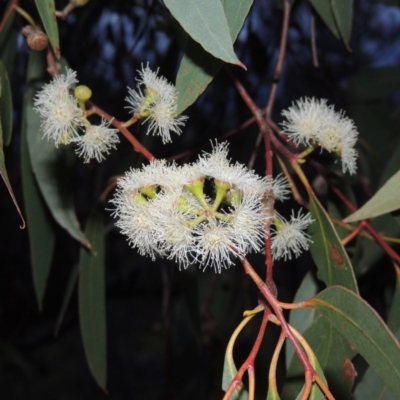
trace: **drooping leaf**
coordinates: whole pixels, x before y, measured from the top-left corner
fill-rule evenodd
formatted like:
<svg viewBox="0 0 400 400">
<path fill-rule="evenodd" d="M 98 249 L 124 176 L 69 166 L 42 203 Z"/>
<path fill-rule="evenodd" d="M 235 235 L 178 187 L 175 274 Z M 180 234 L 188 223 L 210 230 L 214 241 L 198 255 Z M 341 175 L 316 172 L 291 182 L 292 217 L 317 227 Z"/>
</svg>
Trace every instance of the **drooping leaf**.
<svg viewBox="0 0 400 400">
<path fill-rule="evenodd" d="M 233 347 L 240 330 L 234 333 L 231 338 L 226 349 L 224 361 L 222 381 L 222 388 L 225 392 L 227 390 L 231 382 L 237 374 L 237 371 L 233 357 Z M 240 388 L 236 388 L 233 392 L 229 400 L 248 400 L 248 393 L 244 387 L 241 383 Z M 254 316 L 253 314 L 252 316 L 246 317 L 243 323 L 242 329 Z"/>
<path fill-rule="evenodd" d="M 394 400 L 399 399 L 399 396 L 395 396 L 393 393 L 383 381 L 381 377 L 375 372 L 373 368 L 369 367 L 354 391 L 352 399 L 355 400 L 373 399 L 386 400 Z M 395 335 L 398 340 L 400 340 L 400 329 Z"/>
<path fill-rule="evenodd" d="M 399 171 L 391 177 L 375 194 L 372 198 L 359 209 L 345 219 L 345 222 L 354 222 L 363 219 L 367 219 L 391 212 L 400 208 L 400 171 Z"/>
<path fill-rule="evenodd" d="M 106 352 L 106 330 L 105 297 L 104 244 L 103 211 L 104 207 L 100 201 L 96 206 L 90 217 L 85 230 L 86 234 L 93 246 L 93 252 L 87 249 L 82 247 L 80 252 L 79 275 L 79 309 L 80 325 L 85 352 L 89 367 L 92 374 L 99 386 L 105 390 L 106 386 L 107 373 Z"/>
<path fill-rule="evenodd" d="M 45 30 L 48 36 L 54 52 L 57 58 L 60 58 L 59 35 L 57 21 L 55 14 L 55 4 L 54 0 L 35 0 L 36 5 L 42 22 Z"/>
<path fill-rule="evenodd" d="M 400 393 L 400 344 L 373 308 L 355 293 L 345 288 L 337 286 L 333 286 L 321 292 L 316 296 L 307 302 L 307 305 L 316 309 L 322 313 L 330 322 L 364 358 L 368 363 L 380 376 L 388 387 L 395 393 Z"/>
<path fill-rule="evenodd" d="M 44 83 L 41 79 L 44 75 L 45 67 L 42 54 L 37 52 L 32 52 L 28 67 L 28 74 L 32 77 L 31 82 L 36 81 L 28 87 L 28 94 L 29 104 L 27 104 L 27 139 L 32 167 L 38 184 L 42 194 L 55 220 L 74 238 L 87 247 L 91 245 L 81 230 L 74 209 L 72 185 L 72 170 L 75 156 L 73 150 L 70 146 L 60 146 L 56 148 L 51 140 L 42 139 L 41 122 L 38 114 L 33 107 L 33 101 L 36 91 L 39 90 Z"/>
<path fill-rule="evenodd" d="M 0 85 L 1 89 L 0 98 L 0 116 L 3 135 L 3 144 L 7 146 L 10 144 L 11 140 L 13 121 L 13 111 L 11 91 L 9 79 L 7 72 L 2 60 L 0 60 Z"/>
<path fill-rule="evenodd" d="M 352 23 L 353 13 L 353 0 L 330 0 L 334 17 L 336 21 L 338 29 L 342 38 L 347 45 L 349 41 L 351 34 Z"/>
<path fill-rule="evenodd" d="M 28 91 L 25 95 L 22 121 L 21 144 L 21 155 L 22 187 L 24 196 L 25 210 L 26 215 L 30 249 L 31 264 L 34 286 L 39 308 L 42 309 L 43 300 L 51 265 L 55 242 L 54 231 L 52 225 L 51 217 L 35 180 L 31 164 L 27 141 L 27 108 L 31 103 L 28 97 L 32 94 Z"/>
<path fill-rule="evenodd" d="M 178 93 L 178 99 L 177 114 L 180 114 L 188 107 L 202 94 L 215 75 L 222 66 L 223 62 L 205 51 L 197 42 L 190 38 L 188 38 L 185 49 L 185 53 L 182 59 L 176 80 L 176 85 Z M 253 0 L 235 1 L 222 0 L 222 4 L 227 21 L 232 42 L 235 41 L 243 25 L 245 19 L 251 7 Z"/>
<path fill-rule="evenodd" d="M 188 0 L 183 2 L 178 0 L 164 0 L 165 4 L 173 16 L 181 25 L 185 31 L 209 53 L 216 57 L 226 62 L 239 65 L 243 65 L 238 59 L 234 52 L 232 42 L 226 17 L 220 0 Z"/>
<path fill-rule="evenodd" d="M 378 67 L 362 71 L 354 75 L 351 80 L 348 91 L 349 96 L 352 101 L 363 101 L 380 100 L 389 96 L 399 89 L 400 91 L 400 67 L 396 65 L 392 66 Z"/>
<path fill-rule="evenodd" d="M 313 241 L 310 246 L 310 250 L 313 258 L 317 266 L 317 272 L 318 278 L 322 280 L 327 286 L 336 285 L 340 285 L 348 288 L 358 293 L 357 285 L 353 269 L 347 254 L 341 243 L 339 238 L 326 212 L 313 193 L 310 193 L 310 211 L 314 221 L 309 227 L 309 233 Z"/>
<path fill-rule="evenodd" d="M 302 308 L 297 310 L 293 310 L 290 312 L 289 321 L 290 325 L 294 327 L 298 332 L 302 334 L 312 325 L 314 318 L 315 314 L 315 310 L 306 308 Z M 300 286 L 297 291 L 293 301 L 295 303 L 309 299 L 317 294 L 318 288 L 316 283 L 310 271 L 304 278 Z M 295 353 L 293 347 L 289 341 L 286 341 L 285 345 L 286 349 L 286 363 L 287 369 L 290 365 L 293 357 Z"/>
<path fill-rule="evenodd" d="M 331 5 L 330 0 L 310 0 L 310 2 L 313 6 L 316 11 L 336 38 L 339 39 L 340 35 L 338 27 L 335 19 L 333 13 Z"/>
</svg>

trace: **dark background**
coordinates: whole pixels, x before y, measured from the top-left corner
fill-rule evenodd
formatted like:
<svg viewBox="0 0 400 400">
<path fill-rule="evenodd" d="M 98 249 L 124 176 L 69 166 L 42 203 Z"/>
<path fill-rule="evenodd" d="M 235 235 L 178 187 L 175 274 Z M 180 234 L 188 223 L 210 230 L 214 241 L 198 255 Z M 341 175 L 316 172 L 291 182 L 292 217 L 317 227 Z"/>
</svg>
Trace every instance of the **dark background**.
<svg viewBox="0 0 400 400">
<path fill-rule="evenodd" d="M 257 303 L 257 291 L 238 265 L 216 276 L 212 270 L 199 271 L 194 267 L 181 272 L 175 264 L 161 259 L 153 262 L 136 254 L 114 227 L 112 219 L 106 211 L 106 283 L 109 375 L 108 380 L 109 399 L 217 399 L 222 397 L 221 380 L 225 347 L 244 310 L 253 308 Z M 57 227 L 56 248 L 43 311 L 38 311 L 32 280 L 27 232 L 19 229 L 20 221 L 4 185 L 0 182 L 0 399 L 103 399 L 107 396 L 99 389 L 90 374 L 85 358 L 79 330 L 76 293 L 72 297 L 57 337 L 54 333 L 68 280 L 78 263 L 79 245 Z M 351 53 L 331 33 L 316 15 L 317 45 L 320 68 L 313 68 L 310 41 L 311 8 L 307 1 L 299 0 L 294 5 L 290 26 L 286 59 L 273 116 L 280 121 L 280 111 L 302 96 L 326 97 L 338 109 L 345 109 L 360 128 L 360 162 L 358 176 L 341 180 L 354 187 L 358 200 L 362 203 L 376 188 L 387 161 L 398 144 L 399 134 L 398 125 L 399 97 L 394 94 L 386 98 L 353 105 L 351 94 L 352 80 L 368 68 L 400 64 L 400 8 L 368 0 L 355 1 Z M 134 87 L 138 69 L 147 63 L 170 81 L 174 81 L 182 55 L 180 29 L 160 1 L 92 1 L 87 6 L 77 9 L 59 24 L 62 54 L 77 73 L 79 81 L 93 89 L 92 101 L 120 120 L 129 119 L 125 108 L 126 86 Z M 135 126 L 132 131 L 158 158 L 169 158 L 188 150 L 195 150 L 184 161 L 193 160 L 200 148 L 210 150 L 209 140 L 225 134 L 251 116 L 224 71 L 220 71 L 205 93 L 186 113 L 190 117 L 181 137 L 173 137 L 173 144 L 162 145 L 161 139 L 145 136 L 145 126 Z M 238 57 L 248 68 L 248 72 L 231 67 L 259 106 L 265 105 L 268 97 L 279 44 L 282 13 L 273 1 L 255 1 L 235 46 Z M 123 137 L 119 146 L 104 163 L 84 165 L 78 158 L 74 176 L 76 208 L 82 226 L 109 178 L 144 162 Z M 23 204 L 19 161 L 21 109 L 29 51 L 20 33 L 12 79 L 14 110 L 14 130 L 12 143 L 5 151 L 7 169 L 19 203 Z M 380 254 L 368 265 L 360 256 L 356 257 L 361 292 L 384 317 L 393 288 L 393 274 L 389 260 Z M 276 262 L 275 279 L 281 300 L 290 302 L 304 274 L 314 267 L 310 256 L 306 254 L 292 262 Z M 245 163 L 250 159 L 258 132 L 253 126 L 230 137 L 232 160 Z M 270 325 L 257 362 L 257 388 L 260 398 L 265 398 L 268 358 L 278 331 Z M 238 339 L 235 356 L 237 364 L 247 356 L 258 330 L 259 320 L 257 316 Z M 331 155 L 315 153 L 314 158 L 337 169 Z M 20 1 L 21 6 L 38 19 L 33 1 Z M 263 274 L 263 255 L 249 257 L 259 272 Z M 254 168 L 262 175 L 265 168 L 261 148 Z M 295 202 L 289 202 L 280 211 L 286 216 Z M 306 166 L 306 171 L 312 180 L 317 177 L 315 171 Z M 326 201 L 326 192 L 316 183 L 315 187 Z M 20 29 L 23 25 L 20 18 L 15 24 Z M 60 10 L 66 2 L 56 1 Z M 278 367 L 282 378 L 284 364 Z M 6 3 L 1 0 L 2 14 Z"/>
</svg>

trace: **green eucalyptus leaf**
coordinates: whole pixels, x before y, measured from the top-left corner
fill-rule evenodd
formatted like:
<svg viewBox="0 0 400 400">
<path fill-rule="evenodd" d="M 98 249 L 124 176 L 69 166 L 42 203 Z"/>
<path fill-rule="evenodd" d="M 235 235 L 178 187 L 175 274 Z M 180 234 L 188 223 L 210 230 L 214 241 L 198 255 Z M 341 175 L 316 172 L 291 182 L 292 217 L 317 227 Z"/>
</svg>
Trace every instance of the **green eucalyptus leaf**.
<svg viewBox="0 0 400 400">
<path fill-rule="evenodd" d="M 353 13 L 353 0 L 330 0 L 332 9 L 337 25 L 338 29 L 343 40 L 348 45 L 350 39 L 351 33 Z"/>
<path fill-rule="evenodd" d="M 99 202 L 90 216 L 85 231 L 86 234 L 93 246 L 93 252 L 87 249 L 82 247 L 80 252 L 79 275 L 79 309 L 80 325 L 85 352 L 89 367 L 92 374 L 99 386 L 105 390 L 106 386 L 107 372 L 106 347 L 106 318 L 105 301 L 104 240 L 103 213 L 104 205 Z"/>
<path fill-rule="evenodd" d="M 32 83 L 29 87 L 29 103 L 27 106 L 27 137 L 32 167 L 38 184 L 42 194 L 55 220 L 74 238 L 80 242 L 86 247 L 90 248 L 90 244 L 81 229 L 74 210 L 72 183 L 72 171 L 74 164 L 75 155 L 71 146 L 60 146 L 56 148 L 52 140 L 43 139 L 41 129 L 41 121 L 38 114 L 33 107 L 33 102 L 34 96 L 38 89 L 44 84 L 43 77 L 45 74 L 45 66 L 42 54 L 37 52 L 32 52 L 28 67 L 28 74 Z"/>
<path fill-rule="evenodd" d="M 313 193 L 310 193 L 310 212 L 314 220 L 309 226 L 309 233 L 313 241 L 310 246 L 310 250 L 313 258 L 317 266 L 317 272 L 318 278 L 322 280 L 327 286 L 336 285 L 340 285 L 348 288 L 358 293 L 357 283 L 354 274 L 353 268 L 346 252 L 330 220 L 328 215 Z"/>
<path fill-rule="evenodd" d="M 55 242 L 54 231 L 51 217 L 36 181 L 33 172 L 30 158 L 27 140 L 28 131 L 30 128 L 27 122 L 27 108 L 32 106 L 32 102 L 33 90 L 28 89 L 25 94 L 23 110 L 21 140 L 21 159 L 22 185 L 27 222 L 30 250 L 31 264 L 34 286 L 39 308 L 42 310 L 43 300 L 50 271 Z"/>
<path fill-rule="evenodd" d="M 346 218 L 344 222 L 352 222 L 371 218 L 394 211 L 400 208 L 400 170 L 390 178 L 375 194 L 371 199 L 355 212 Z"/>
<path fill-rule="evenodd" d="M 55 14 L 55 4 L 54 0 L 35 0 L 36 5 L 46 33 L 48 36 L 54 52 L 57 58 L 60 58 L 60 54 L 59 35 L 57 21 Z"/>
<path fill-rule="evenodd" d="M 395 393 L 400 393 L 400 345 L 398 341 L 373 308 L 355 293 L 345 288 L 337 286 L 333 286 L 321 292 L 312 299 L 307 302 L 307 305 L 316 309 L 323 314 L 338 331 L 345 337 L 352 347 L 363 356 L 368 363 L 380 376 L 388 387 Z"/>
<path fill-rule="evenodd" d="M 9 145 L 11 141 L 13 121 L 13 108 L 11 91 L 9 79 L 7 71 L 5 66 L 0 59 L 0 85 L 1 89 L 0 98 L 0 120 L 2 128 L 3 136 L 3 144 L 7 146 Z"/>
<path fill-rule="evenodd" d="M 185 49 L 185 53 L 182 59 L 176 80 L 176 85 L 178 93 L 178 101 L 177 114 L 180 114 L 196 100 L 204 91 L 215 75 L 223 65 L 222 61 L 216 58 L 203 49 L 197 42 L 190 38 L 188 38 Z M 251 7 L 253 0 L 234 1 L 222 0 L 222 4 L 229 28 L 230 37 L 232 42 L 235 41 L 243 25 L 245 19 Z"/>
<path fill-rule="evenodd" d="M 316 11 L 336 38 L 339 39 L 340 35 L 338 27 L 332 9 L 330 0 L 309 0 L 312 5 Z"/>
<path fill-rule="evenodd" d="M 171 13 L 187 33 L 209 53 L 223 61 L 243 66 L 243 65 L 238 59 L 234 52 L 227 20 L 220 0 L 187 0 L 183 2 L 179 0 L 164 0 L 165 4 Z"/>
<path fill-rule="evenodd" d="M 381 377 L 370 367 L 369 367 L 354 391 L 352 399 L 355 400 L 376 399 L 383 400 L 395 400 L 400 398 L 398 394 L 396 397 L 393 393 L 383 381 Z M 398 330 L 395 336 L 396 336 L 397 340 L 400 340 L 400 330 Z"/>
</svg>

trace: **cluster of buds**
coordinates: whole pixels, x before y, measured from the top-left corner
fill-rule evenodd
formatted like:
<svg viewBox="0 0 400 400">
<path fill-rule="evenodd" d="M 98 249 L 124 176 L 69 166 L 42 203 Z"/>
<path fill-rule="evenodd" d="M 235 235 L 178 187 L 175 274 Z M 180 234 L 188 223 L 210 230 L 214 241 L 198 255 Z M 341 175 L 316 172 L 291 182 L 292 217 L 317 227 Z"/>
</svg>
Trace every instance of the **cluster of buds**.
<svg viewBox="0 0 400 400">
<path fill-rule="evenodd" d="M 341 156 L 343 172 L 349 171 L 352 175 L 356 170 L 356 164 L 357 152 L 354 147 L 357 140 L 358 133 L 352 120 L 344 116 L 343 112 L 335 112 L 333 106 L 328 106 L 325 99 L 319 100 L 312 98 L 305 98 L 299 100 L 288 109 L 283 111 L 282 114 L 287 119 L 282 125 L 285 132 L 296 144 L 317 145 L 330 152 L 334 152 Z"/>
<path fill-rule="evenodd" d="M 262 178 L 239 163 L 232 164 L 227 157 L 228 151 L 227 144 L 223 143 L 215 146 L 211 154 L 202 154 L 196 163 L 179 166 L 162 161 L 153 161 L 139 169 L 133 169 L 119 180 L 116 195 L 112 201 L 115 205 L 114 216 L 118 218 L 116 224 L 127 237 L 132 247 L 137 248 L 140 254 L 149 256 L 153 259 L 158 256 L 176 260 L 182 268 L 196 262 L 203 269 L 210 266 L 218 272 L 232 264 L 235 257 L 241 257 L 252 251 L 258 252 L 263 249 L 266 237 L 265 225 L 279 220 L 272 233 L 273 253 L 276 259 L 281 257 L 290 258 L 292 249 L 297 257 L 300 252 L 300 248 L 307 249 L 309 237 L 299 229 L 305 229 L 311 220 L 308 216 L 300 227 L 284 220 L 275 213 L 273 208 L 274 200 L 284 200 L 289 191 L 286 179 L 267 177 Z M 207 192 L 209 185 L 213 188 L 211 196 Z M 282 245 L 285 241 L 287 246 L 282 251 Z"/>
</svg>

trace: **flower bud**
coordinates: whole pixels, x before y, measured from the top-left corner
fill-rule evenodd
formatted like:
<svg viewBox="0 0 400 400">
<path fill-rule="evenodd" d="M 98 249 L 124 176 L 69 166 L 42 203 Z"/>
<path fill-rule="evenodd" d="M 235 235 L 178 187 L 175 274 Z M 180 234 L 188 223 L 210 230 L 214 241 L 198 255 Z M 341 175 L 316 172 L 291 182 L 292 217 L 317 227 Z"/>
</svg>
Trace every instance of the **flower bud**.
<svg viewBox="0 0 400 400">
<path fill-rule="evenodd" d="M 85 85 L 80 85 L 75 88 L 74 94 L 77 99 L 81 101 L 86 101 L 90 99 L 92 94 L 92 92 L 90 88 Z"/>
<path fill-rule="evenodd" d="M 30 26 L 25 26 L 22 30 L 23 35 L 27 37 L 27 43 L 29 48 L 35 51 L 40 51 L 44 50 L 47 46 L 49 41 L 47 35 L 37 27 L 34 28 Z"/>
</svg>

